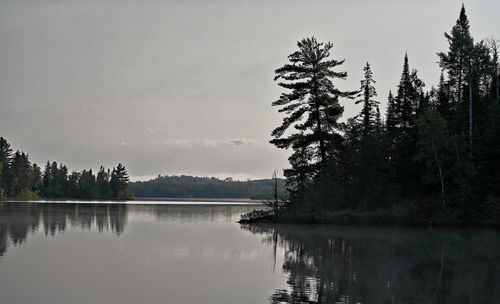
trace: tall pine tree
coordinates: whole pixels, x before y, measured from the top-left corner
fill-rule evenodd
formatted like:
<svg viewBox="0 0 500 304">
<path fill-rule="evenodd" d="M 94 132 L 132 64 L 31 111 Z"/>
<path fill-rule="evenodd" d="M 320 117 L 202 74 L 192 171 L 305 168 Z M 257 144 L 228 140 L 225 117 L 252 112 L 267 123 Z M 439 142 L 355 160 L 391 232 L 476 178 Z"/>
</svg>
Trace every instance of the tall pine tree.
<svg viewBox="0 0 500 304">
<path fill-rule="evenodd" d="M 284 173 L 291 180 L 300 181 L 316 175 L 321 167 L 325 165 L 328 159 L 334 157 L 336 149 L 338 149 L 341 137 L 338 132 L 339 126 L 337 121 L 343 112 L 343 107 L 338 103 L 341 97 L 352 98 L 356 92 L 342 91 L 335 87 L 333 79 L 344 79 L 348 76 L 346 72 L 338 72 L 333 69 L 343 64 L 344 60 L 337 60 L 330 58 L 333 45 L 329 42 L 325 44 L 318 42 L 315 37 L 303 39 L 297 43 L 298 50 L 287 57 L 290 62 L 275 71 L 275 80 L 283 80 L 277 84 L 287 90 L 271 105 L 281 107 L 278 111 L 287 114 L 280 126 L 273 131 L 271 143 L 282 149 L 292 148 L 294 152 L 291 157 L 292 168 Z M 291 127 L 298 131 L 289 135 L 284 134 Z"/>
</svg>

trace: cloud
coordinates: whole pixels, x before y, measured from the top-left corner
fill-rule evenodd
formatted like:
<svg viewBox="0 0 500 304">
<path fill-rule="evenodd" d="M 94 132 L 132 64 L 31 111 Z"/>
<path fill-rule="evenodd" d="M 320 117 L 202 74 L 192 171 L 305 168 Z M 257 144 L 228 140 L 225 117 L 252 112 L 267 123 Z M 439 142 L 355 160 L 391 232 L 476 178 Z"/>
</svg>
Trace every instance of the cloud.
<svg viewBox="0 0 500 304">
<path fill-rule="evenodd" d="M 136 144 L 131 142 L 120 142 L 120 145 L 125 147 L 130 146 L 136 146 Z"/>
<path fill-rule="evenodd" d="M 239 138 L 237 138 L 229 141 L 229 143 L 230 143 L 237 146 L 248 145 L 257 145 L 260 143 L 256 140 L 252 139 Z"/>
<path fill-rule="evenodd" d="M 182 138 L 178 139 L 172 139 L 161 141 L 152 141 L 151 144 L 156 145 L 172 146 L 181 147 L 207 147 L 214 148 L 222 146 L 228 146 L 232 145 L 237 146 L 251 145 L 254 146 L 259 145 L 260 141 L 253 139 L 242 138 L 228 139 L 197 139 Z"/>
</svg>

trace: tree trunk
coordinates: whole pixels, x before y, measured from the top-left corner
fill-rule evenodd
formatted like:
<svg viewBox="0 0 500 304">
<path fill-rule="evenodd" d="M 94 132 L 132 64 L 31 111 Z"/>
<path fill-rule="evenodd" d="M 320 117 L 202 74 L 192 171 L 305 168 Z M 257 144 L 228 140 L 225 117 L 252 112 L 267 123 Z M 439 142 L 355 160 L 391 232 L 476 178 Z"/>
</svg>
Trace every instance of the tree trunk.
<svg viewBox="0 0 500 304">
<path fill-rule="evenodd" d="M 445 249 L 444 242 L 442 246 L 441 258 L 441 262 L 439 276 L 438 283 L 439 281 L 439 287 L 441 287 L 442 283 L 442 277 L 444 269 L 444 259 Z"/>
</svg>

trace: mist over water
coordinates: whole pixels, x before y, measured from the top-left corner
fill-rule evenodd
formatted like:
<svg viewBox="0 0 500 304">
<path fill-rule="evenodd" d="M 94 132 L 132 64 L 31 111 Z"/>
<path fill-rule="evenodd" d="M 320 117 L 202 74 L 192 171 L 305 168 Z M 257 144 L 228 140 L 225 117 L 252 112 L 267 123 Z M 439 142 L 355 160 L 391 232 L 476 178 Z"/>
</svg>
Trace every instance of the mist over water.
<svg viewBox="0 0 500 304">
<path fill-rule="evenodd" d="M 215 202 L 210 205 L 142 205 L 107 203 L 6 203 L 0 203 L 0 298 L 2 303 L 277 303 L 496 303 L 500 298 L 496 285 L 500 285 L 499 232 L 480 230 L 417 229 L 291 225 L 259 226 L 240 225 L 236 223 L 241 214 L 260 207 L 254 204 L 220 205 Z"/>
</svg>

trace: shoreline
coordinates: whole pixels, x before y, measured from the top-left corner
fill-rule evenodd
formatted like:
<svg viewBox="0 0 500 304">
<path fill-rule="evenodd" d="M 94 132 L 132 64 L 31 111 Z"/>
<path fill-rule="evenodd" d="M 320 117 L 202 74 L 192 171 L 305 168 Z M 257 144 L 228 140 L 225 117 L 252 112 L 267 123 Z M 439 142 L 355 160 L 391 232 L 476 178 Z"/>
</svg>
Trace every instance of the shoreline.
<svg viewBox="0 0 500 304">
<path fill-rule="evenodd" d="M 243 218 L 236 222 L 243 225 L 278 224 L 313 225 L 363 226 L 392 227 L 418 227 L 441 228 L 487 228 L 496 230 L 500 229 L 500 224 L 494 220 L 478 222 L 464 222 L 454 218 L 437 218 L 433 219 L 413 218 L 408 214 L 396 214 L 392 212 L 382 211 L 362 212 L 340 211 L 319 216 L 315 215 L 303 216 L 283 216 L 275 218 L 270 214 L 265 214 L 259 217 L 251 218 Z"/>
</svg>

